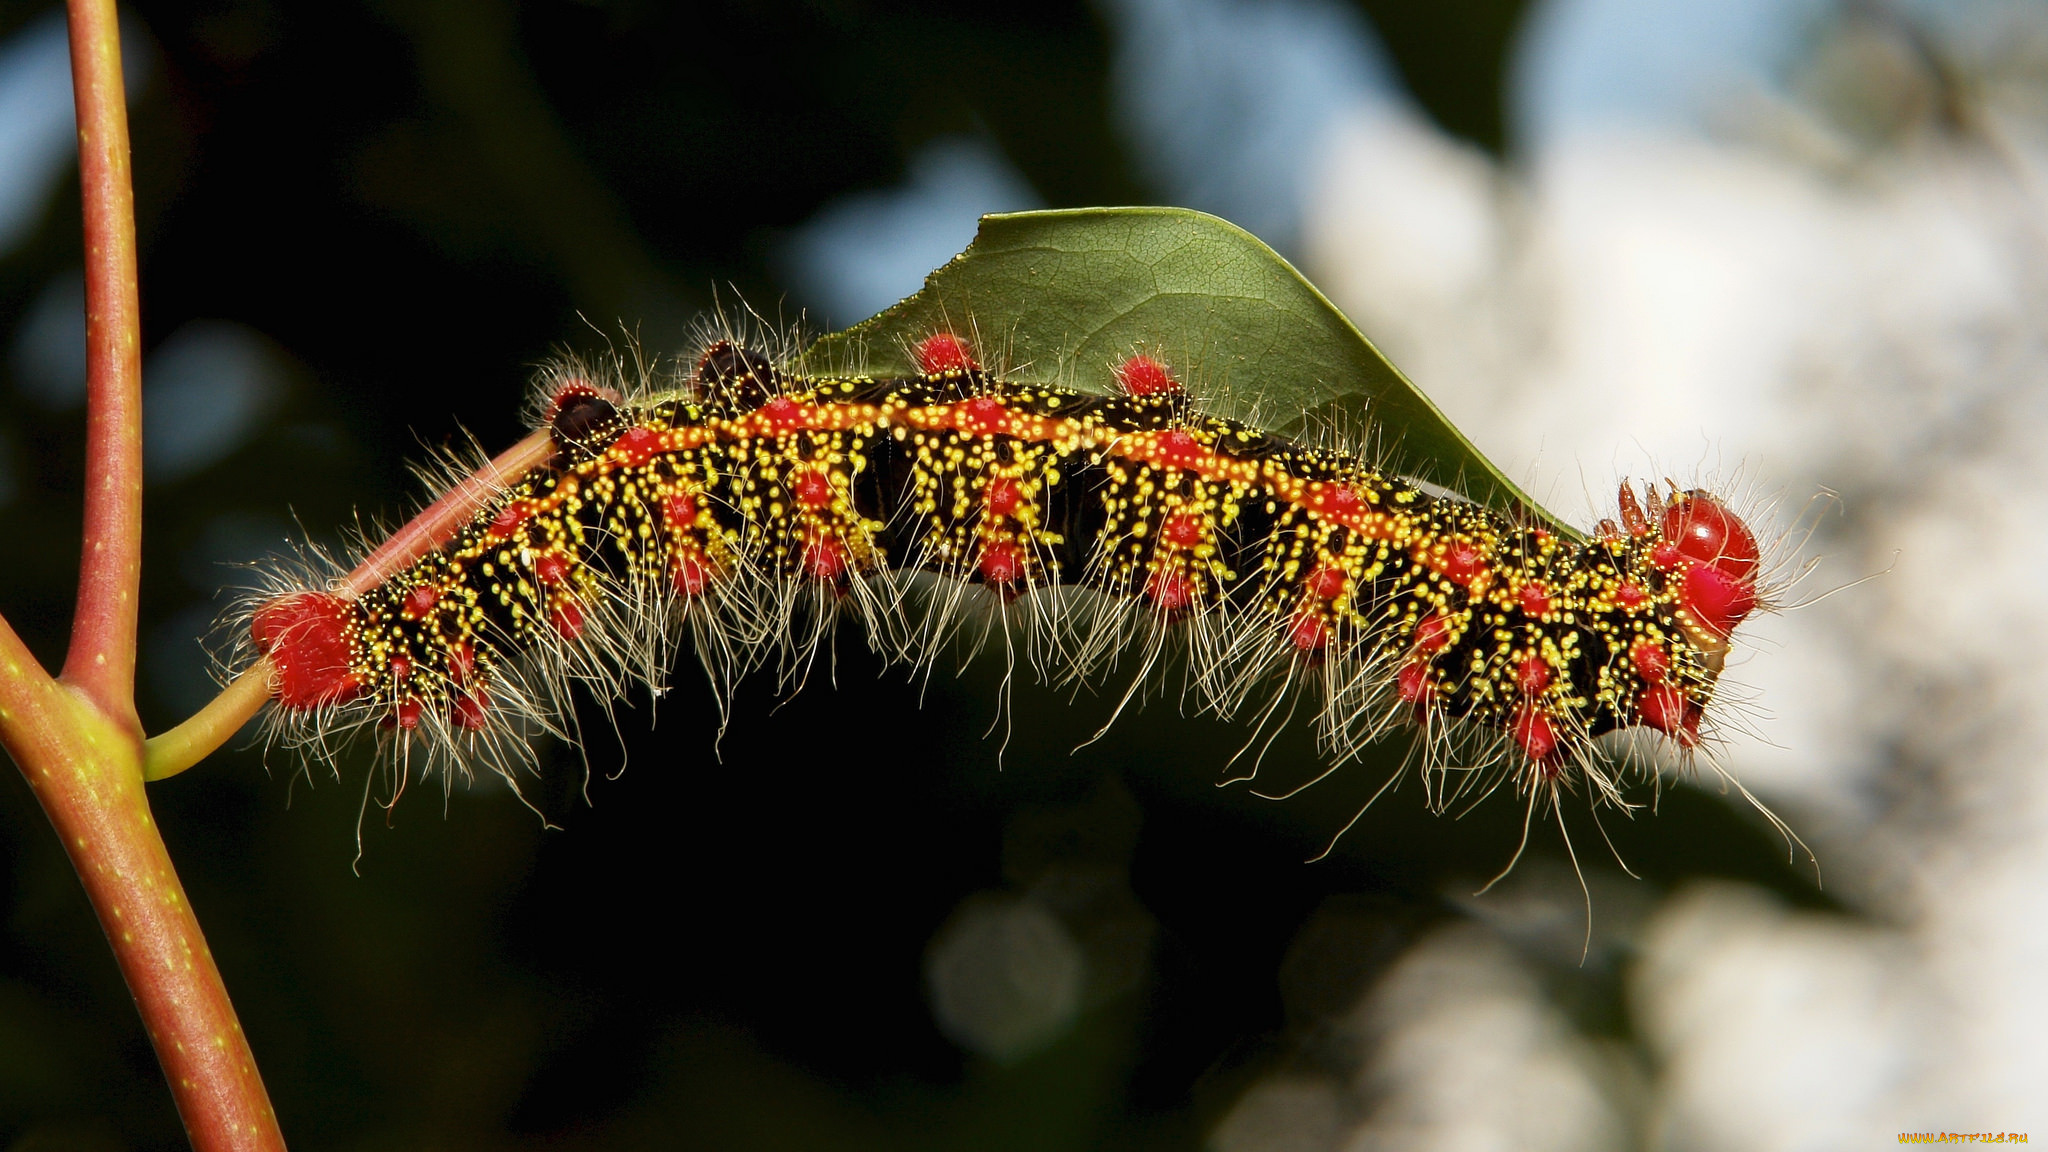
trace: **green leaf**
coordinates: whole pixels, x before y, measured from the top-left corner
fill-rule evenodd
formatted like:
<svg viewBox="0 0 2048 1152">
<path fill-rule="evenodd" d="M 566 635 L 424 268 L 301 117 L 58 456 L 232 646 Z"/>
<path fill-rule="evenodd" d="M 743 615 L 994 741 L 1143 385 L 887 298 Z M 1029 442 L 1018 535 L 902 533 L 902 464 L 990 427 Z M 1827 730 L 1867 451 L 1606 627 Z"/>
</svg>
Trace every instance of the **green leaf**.
<svg viewBox="0 0 2048 1152">
<path fill-rule="evenodd" d="M 986 215 L 970 248 L 928 277 L 922 290 L 856 327 L 821 338 L 804 356 L 813 371 L 861 371 L 878 376 L 916 373 L 912 349 L 918 340 L 940 329 L 972 336 L 984 362 L 1012 377 L 1106 393 L 1113 366 L 1137 350 L 1153 353 L 1172 365 L 1211 412 L 1291 436 L 1334 426 L 1397 472 L 1431 482 L 1577 539 L 1579 534 L 1547 512 L 1488 461 L 1348 319 L 1285 260 L 1247 232 L 1211 215 L 1175 208 L 1101 208 Z"/>
</svg>

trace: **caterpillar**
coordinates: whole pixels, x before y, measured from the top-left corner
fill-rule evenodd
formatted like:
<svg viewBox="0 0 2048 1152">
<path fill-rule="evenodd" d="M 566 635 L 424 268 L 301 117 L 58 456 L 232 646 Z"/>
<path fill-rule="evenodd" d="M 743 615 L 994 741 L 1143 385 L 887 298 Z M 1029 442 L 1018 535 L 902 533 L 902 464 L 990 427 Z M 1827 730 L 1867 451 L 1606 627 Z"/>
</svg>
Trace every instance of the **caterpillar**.
<svg viewBox="0 0 2048 1152">
<path fill-rule="evenodd" d="M 573 738 L 572 684 L 587 684 L 608 704 L 637 682 L 659 690 L 687 638 L 721 693 L 763 661 L 799 682 L 843 615 L 857 616 L 877 650 L 916 667 L 1000 636 L 1052 682 L 1091 686 L 1122 658 L 1139 663 L 1132 691 L 1156 668 L 1179 659 L 1192 706 L 1229 718 L 1252 709 L 1264 724 L 1281 700 L 1309 693 L 1331 767 L 1400 726 L 1417 726 L 1434 805 L 1507 782 L 1532 795 L 1585 785 L 1594 799 L 1623 806 L 1620 772 L 1593 745 L 1602 733 L 1642 726 L 1695 749 L 1737 626 L 1760 604 L 1760 547 L 1744 520 L 1706 491 L 1620 485 L 1616 514 L 1583 540 L 1405 479 L 1350 451 L 1206 414 L 1163 355 L 1136 352 L 1108 369 L 1101 393 L 1026 381 L 983 368 L 970 341 L 940 330 L 915 345 L 915 375 L 811 374 L 726 337 L 651 383 L 567 362 L 543 374 L 535 425 L 548 436 L 544 461 L 511 478 L 443 542 L 361 590 L 303 576 L 255 594 L 243 613 L 241 665 L 263 655 L 273 663 L 273 736 L 317 747 L 369 730 L 405 764 L 457 773 L 530 767 L 533 729 Z"/>
</svg>

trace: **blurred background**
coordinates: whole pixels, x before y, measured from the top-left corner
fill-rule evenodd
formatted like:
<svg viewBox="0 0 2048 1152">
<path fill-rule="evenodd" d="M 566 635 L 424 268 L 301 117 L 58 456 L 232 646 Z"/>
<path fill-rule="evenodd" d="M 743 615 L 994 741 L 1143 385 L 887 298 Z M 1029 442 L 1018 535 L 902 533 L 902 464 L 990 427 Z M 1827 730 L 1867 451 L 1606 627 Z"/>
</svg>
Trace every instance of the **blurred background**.
<svg viewBox="0 0 2048 1152">
<path fill-rule="evenodd" d="M 1677 779 L 1635 820 L 1569 816 L 1597 913 L 1583 963 L 1581 893 L 1554 827 L 1498 889 L 1471 895 L 1513 852 L 1521 813 L 1500 800 L 1459 821 L 1428 816 L 1413 781 L 1376 804 L 1320 863 L 1308 864 L 1380 785 L 1400 748 L 1282 803 L 1218 784 L 1247 733 L 1154 705 L 1078 752 L 1116 698 L 1017 690 L 1014 727 L 999 725 L 997 669 L 914 685 L 842 636 L 834 678 L 784 702 L 766 679 L 741 685 L 727 727 L 694 665 L 577 750 L 551 748 L 527 809 L 503 787 L 369 789 L 362 755 L 331 771 L 245 747 L 153 789 L 151 797 L 297 1149 L 643 1148 L 1830 1149 L 1893 1143 L 1900 1131 L 2048 1131 L 2048 710 L 2041 707 L 2048 562 L 2048 8 L 2004 0 L 1119 0 L 1066 4 L 594 0 L 215 0 L 126 11 L 145 313 L 148 497 L 142 707 L 154 731 L 211 695 L 203 637 L 254 560 L 414 506 L 406 462 L 465 437 L 507 445 L 532 366 L 560 348 L 686 350 L 694 317 L 721 300 L 821 332 L 885 307 L 968 242 L 981 211 L 1130 202 L 1184 203 L 1239 221 L 1297 262 L 1514 477 L 1580 524 L 1607 513 L 1621 476 L 1712 481 L 1820 564 L 1784 600 L 1821 601 L 1755 622 L 1729 677 L 1725 762 L 1817 850 L 1825 886 L 1738 796 Z M 63 22 L 50 3 L 0 0 L 0 606 L 47 662 L 59 658 L 77 561 L 83 376 L 79 217 Z M 0 779 L 0 1149 L 182 1148 L 169 1096 L 89 908 L 25 785 Z M 1308 734 L 1290 730 L 1264 760 L 1270 790 L 1318 772 Z"/>
</svg>

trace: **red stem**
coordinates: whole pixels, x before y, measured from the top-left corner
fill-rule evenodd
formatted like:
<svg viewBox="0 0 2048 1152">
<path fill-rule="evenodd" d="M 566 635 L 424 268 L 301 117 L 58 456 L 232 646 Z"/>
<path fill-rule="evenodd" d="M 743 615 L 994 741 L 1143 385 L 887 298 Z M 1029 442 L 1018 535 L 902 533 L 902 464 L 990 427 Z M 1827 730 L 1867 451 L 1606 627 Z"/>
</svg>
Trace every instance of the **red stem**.
<svg viewBox="0 0 2048 1152">
<path fill-rule="evenodd" d="M 445 542 L 506 487 L 548 460 L 555 450 L 546 428 L 533 432 L 465 478 L 381 544 L 350 573 L 345 583 L 351 595 L 360 595 L 382 584 L 394 572 L 406 567 Z"/>
<path fill-rule="evenodd" d="M 113 0 L 71 0 L 69 11 L 85 242 L 88 400 L 83 548 L 76 614 L 63 679 L 93 700 L 104 714 L 140 735 L 133 704 L 142 521 L 141 365 L 138 277 L 129 145 L 118 21 Z"/>
<path fill-rule="evenodd" d="M 200 1152 L 282 1152 L 285 1144 L 254 1060 L 208 946 L 149 811 L 141 770 L 142 742 L 77 689 L 48 679 L 5 626 L 0 627 L 0 741 L 20 766 L 66 849 L 105 931 L 156 1051 L 192 1144 Z"/>
<path fill-rule="evenodd" d="M 141 527 L 141 413 L 137 262 L 118 21 L 113 0 L 70 0 L 70 24 L 86 242 L 88 390 L 87 486 L 78 606 L 63 678 L 52 681 L 4 621 L 0 621 L 0 741 L 31 785 L 75 866 L 137 1004 L 192 1142 L 202 1152 L 267 1152 L 284 1149 L 282 1135 L 220 975 L 152 818 L 143 787 L 143 739 L 133 704 Z"/>
</svg>

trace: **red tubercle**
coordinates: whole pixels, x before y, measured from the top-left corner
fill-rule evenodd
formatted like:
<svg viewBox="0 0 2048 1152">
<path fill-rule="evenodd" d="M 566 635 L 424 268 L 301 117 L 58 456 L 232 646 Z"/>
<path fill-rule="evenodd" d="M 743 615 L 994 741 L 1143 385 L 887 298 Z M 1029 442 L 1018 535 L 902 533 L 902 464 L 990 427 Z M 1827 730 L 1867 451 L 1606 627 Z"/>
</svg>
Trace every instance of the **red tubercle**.
<svg viewBox="0 0 2048 1152">
<path fill-rule="evenodd" d="M 794 431 L 802 424 L 804 416 L 803 407 L 787 397 L 777 396 L 766 401 L 758 411 L 768 424 L 770 431 L 776 434 L 783 434 Z"/>
<path fill-rule="evenodd" d="M 1327 646 L 1330 638 L 1329 626 L 1320 613 L 1304 611 L 1298 614 L 1290 630 L 1290 638 L 1296 649 L 1305 654 L 1319 652 Z"/>
<path fill-rule="evenodd" d="M 1164 569 L 1152 574 L 1147 583 L 1146 592 L 1159 608 L 1168 612 L 1177 612 L 1188 608 L 1194 598 L 1192 584 L 1184 574 L 1176 570 Z"/>
<path fill-rule="evenodd" d="M 1662 682 L 1668 673 L 1670 665 L 1669 655 L 1663 646 L 1652 640 L 1640 639 L 1632 643 L 1629 653 L 1631 663 L 1637 675 L 1643 680 L 1653 684 Z"/>
<path fill-rule="evenodd" d="M 699 516 L 699 506 L 695 497 L 689 493 L 674 493 L 663 498 L 662 511 L 664 523 L 672 529 L 686 529 L 694 526 Z"/>
<path fill-rule="evenodd" d="M 272 690 L 277 701 L 287 708 L 306 709 L 349 702 L 361 693 L 363 683 L 354 670 L 356 625 L 354 603 L 336 594 L 324 592 L 301 592 L 279 597 L 258 610 L 251 621 L 251 638 L 276 668 Z"/>
<path fill-rule="evenodd" d="M 663 447 L 662 436 L 653 430 L 643 426 L 635 426 L 627 429 L 614 439 L 609 449 L 610 454 L 626 467 L 641 467 L 661 453 Z"/>
<path fill-rule="evenodd" d="M 1410 660 L 1401 667 L 1396 676 L 1396 687 L 1401 700 L 1410 704 L 1422 704 L 1429 700 L 1434 691 L 1430 675 L 1430 667 L 1427 660 L 1419 658 Z"/>
<path fill-rule="evenodd" d="M 489 698 L 482 690 L 475 690 L 458 697 L 451 706 L 450 719 L 457 727 L 472 732 L 481 731 L 488 723 Z"/>
<path fill-rule="evenodd" d="M 1162 524 L 1161 537 L 1164 542 L 1177 548 L 1192 548 L 1201 543 L 1203 536 L 1203 521 L 1201 516 L 1193 513 L 1176 513 L 1167 517 Z"/>
<path fill-rule="evenodd" d="M 1340 515 L 1347 515 L 1357 512 L 1367 501 L 1351 486 L 1339 483 L 1318 481 L 1311 484 L 1303 502 L 1313 510 Z"/>
<path fill-rule="evenodd" d="M 442 595 L 441 589 L 425 583 L 416 586 L 407 592 L 401 603 L 400 614 L 406 620 L 416 621 L 425 617 L 438 603 Z"/>
<path fill-rule="evenodd" d="M 1516 683 L 1524 694 L 1532 696 L 1541 694 L 1551 683 L 1553 676 L 1553 670 L 1549 663 L 1539 654 L 1532 653 L 1520 662 L 1516 670 Z"/>
<path fill-rule="evenodd" d="M 914 354 L 921 371 L 929 376 L 958 371 L 971 371 L 979 368 L 979 363 L 961 338 L 949 332 L 938 332 L 926 337 L 917 344 Z"/>
<path fill-rule="evenodd" d="M 1163 362 L 1142 354 L 1130 357 L 1116 368 L 1114 374 L 1119 385 L 1130 395 L 1142 397 L 1179 392 L 1183 387 Z"/>
<path fill-rule="evenodd" d="M 954 423 L 959 430 L 970 435 L 1002 434 L 1011 431 L 1008 410 L 1002 401 L 992 396 L 974 396 L 958 405 Z"/>
<path fill-rule="evenodd" d="M 710 583 L 711 571 L 700 556 L 694 550 L 677 554 L 672 565 L 671 578 L 676 591 L 682 596 L 693 597 L 702 594 Z"/>
<path fill-rule="evenodd" d="M 556 552 L 550 552 L 541 554 L 535 561 L 534 567 L 536 577 L 542 585 L 551 587 L 560 585 L 568 580 L 571 570 L 571 563 L 568 557 Z"/>
<path fill-rule="evenodd" d="M 487 529 L 488 537 L 494 541 L 501 541 L 510 537 L 531 517 L 533 510 L 527 502 L 522 500 L 516 500 L 507 505 L 496 514 Z"/>
<path fill-rule="evenodd" d="M 395 683 L 402 684 L 409 680 L 412 670 L 412 661 L 404 655 L 396 655 L 390 659 L 387 666 L 391 680 Z"/>
<path fill-rule="evenodd" d="M 1478 547 L 1466 541 L 1453 540 L 1445 550 L 1436 566 L 1438 572 L 1446 579 L 1462 585 L 1472 583 L 1485 569 L 1483 555 Z"/>
<path fill-rule="evenodd" d="M 1557 755 L 1559 744 L 1555 726 L 1549 715 L 1537 707 L 1526 705 L 1516 710 L 1509 726 L 1511 736 L 1524 753 L 1539 764 L 1551 764 Z"/>
<path fill-rule="evenodd" d="M 1155 441 L 1160 463 L 1166 466 L 1191 471 L 1197 463 L 1201 452 L 1201 445 L 1192 433 L 1184 429 L 1172 428 L 1158 434 Z"/>
<path fill-rule="evenodd" d="M 985 582 L 996 585 L 1009 585 L 1021 579 L 1023 575 L 1022 555 L 1016 545 L 1003 541 L 988 543 L 982 550 L 978 563 L 978 568 Z"/>
<path fill-rule="evenodd" d="M 549 620 L 552 627 L 562 639 L 572 641 L 581 636 L 585 626 L 585 617 L 581 604 L 573 597 L 565 596 L 558 599 L 550 608 Z"/>
<path fill-rule="evenodd" d="M 800 505 L 812 509 L 822 509 L 830 506 L 835 498 L 830 478 L 821 470 L 812 468 L 799 471 L 793 483 L 793 494 Z"/>
<path fill-rule="evenodd" d="M 1417 651 L 1427 654 L 1433 654 L 1443 650 L 1449 644 L 1449 629 L 1448 624 L 1440 613 L 1431 613 L 1418 623 L 1414 636 L 1414 646 Z"/>
<path fill-rule="evenodd" d="M 391 722 L 399 729 L 409 731 L 416 729 L 421 721 L 422 705 L 418 698 L 406 697 L 395 705 Z"/>
<path fill-rule="evenodd" d="M 1625 610 L 1634 610 L 1647 601 L 1648 595 L 1641 586 L 1633 582 L 1625 582 L 1615 589 L 1615 600 Z"/>
<path fill-rule="evenodd" d="M 1551 612 L 1552 598 L 1546 586 L 1538 581 L 1530 581 L 1522 586 L 1518 595 L 1518 601 L 1522 611 L 1528 616 L 1539 617 Z"/>
<path fill-rule="evenodd" d="M 1006 478 L 996 478 L 989 482 L 984 493 L 984 506 L 988 513 L 997 516 L 1010 516 L 1016 512 L 1022 501 L 1022 492 L 1016 481 Z"/>
<path fill-rule="evenodd" d="M 847 572 L 847 550 L 841 542 L 832 538 L 823 536 L 812 539 L 804 548 L 802 561 L 805 571 L 819 581 L 835 581 Z"/>
<path fill-rule="evenodd" d="M 1680 567 L 1685 561 L 1675 544 L 1665 541 L 1654 545 L 1651 552 L 1651 564 L 1660 571 L 1670 572 Z"/>
<path fill-rule="evenodd" d="M 467 684 L 475 674 L 476 658 L 473 645 L 467 639 L 455 642 L 450 648 L 447 666 L 447 674 L 455 684 Z"/>
<path fill-rule="evenodd" d="M 1323 564 L 1313 569 L 1305 579 L 1304 587 L 1310 595 L 1323 600 L 1337 600 L 1343 593 L 1349 579 L 1342 568 L 1333 565 Z"/>
<path fill-rule="evenodd" d="M 1653 686 L 1643 693 L 1638 704 L 1638 712 L 1641 723 L 1670 735 L 1682 745 L 1692 747 L 1698 744 L 1699 709 L 1677 686 L 1668 683 Z"/>
</svg>

